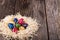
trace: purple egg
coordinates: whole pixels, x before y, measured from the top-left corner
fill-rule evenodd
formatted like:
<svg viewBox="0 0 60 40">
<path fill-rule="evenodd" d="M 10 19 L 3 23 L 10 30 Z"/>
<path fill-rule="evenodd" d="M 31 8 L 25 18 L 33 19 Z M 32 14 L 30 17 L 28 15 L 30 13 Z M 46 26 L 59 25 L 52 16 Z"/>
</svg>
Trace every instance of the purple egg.
<svg viewBox="0 0 60 40">
<path fill-rule="evenodd" d="M 25 23 L 21 25 L 25 28 L 29 26 L 27 25 L 29 24 Z"/>
</svg>

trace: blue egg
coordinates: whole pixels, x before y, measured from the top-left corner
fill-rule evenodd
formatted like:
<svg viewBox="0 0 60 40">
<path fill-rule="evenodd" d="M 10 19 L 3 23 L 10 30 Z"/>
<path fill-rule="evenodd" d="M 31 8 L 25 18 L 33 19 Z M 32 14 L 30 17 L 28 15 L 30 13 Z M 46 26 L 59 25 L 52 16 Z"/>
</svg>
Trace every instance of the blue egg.
<svg viewBox="0 0 60 40">
<path fill-rule="evenodd" d="M 25 28 L 29 25 L 26 23 L 22 24 L 23 27 Z"/>
<path fill-rule="evenodd" d="M 14 18 L 14 22 L 17 23 L 18 21 L 18 19 L 16 18 Z"/>
<path fill-rule="evenodd" d="M 14 24 L 10 23 L 9 22 L 8 26 L 11 30 L 12 29 L 14 28 Z"/>
</svg>

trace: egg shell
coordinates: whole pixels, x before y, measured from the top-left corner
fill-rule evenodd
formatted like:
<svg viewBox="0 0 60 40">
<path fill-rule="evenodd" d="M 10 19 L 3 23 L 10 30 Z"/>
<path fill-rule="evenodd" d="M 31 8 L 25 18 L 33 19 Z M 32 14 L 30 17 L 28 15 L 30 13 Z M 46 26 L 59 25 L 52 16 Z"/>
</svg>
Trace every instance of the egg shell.
<svg viewBox="0 0 60 40">
<path fill-rule="evenodd" d="M 21 24 L 23 24 L 24 23 L 24 19 L 20 18 L 22 19 L 19 19 L 18 23 Z"/>
<path fill-rule="evenodd" d="M 15 24 L 17 29 L 18 28 L 22 25 L 18 24 Z"/>
<path fill-rule="evenodd" d="M 25 28 L 29 26 L 27 25 L 29 24 L 25 23 L 21 25 Z"/>
<path fill-rule="evenodd" d="M 9 22 L 8 26 L 11 30 L 12 29 L 14 28 L 14 24 L 10 23 Z"/>
<path fill-rule="evenodd" d="M 17 33 L 18 30 L 15 26 L 12 31 L 13 32 Z"/>
<path fill-rule="evenodd" d="M 20 18 L 20 20 L 25 20 L 22 18 Z"/>
<path fill-rule="evenodd" d="M 18 21 L 18 19 L 16 18 L 14 18 L 14 22 L 17 23 Z"/>
<path fill-rule="evenodd" d="M 24 30 L 26 29 L 22 26 L 18 28 L 20 29 L 18 30 Z"/>
</svg>

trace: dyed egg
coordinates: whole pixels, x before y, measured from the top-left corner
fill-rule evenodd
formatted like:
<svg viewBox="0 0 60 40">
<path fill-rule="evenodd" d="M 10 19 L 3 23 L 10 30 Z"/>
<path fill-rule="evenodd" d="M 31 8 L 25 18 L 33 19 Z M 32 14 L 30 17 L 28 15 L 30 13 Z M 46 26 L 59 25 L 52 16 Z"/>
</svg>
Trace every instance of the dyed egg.
<svg viewBox="0 0 60 40">
<path fill-rule="evenodd" d="M 26 29 L 22 26 L 18 28 L 20 29 L 18 30 L 24 30 Z"/>
<path fill-rule="evenodd" d="M 18 21 L 18 19 L 16 18 L 14 18 L 14 22 L 17 23 Z"/>
<path fill-rule="evenodd" d="M 14 28 L 14 24 L 10 23 L 9 22 L 8 26 L 11 30 L 12 29 Z"/>
<path fill-rule="evenodd" d="M 25 20 L 22 18 L 20 18 L 20 20 Z"/>
<path fill-rule="evenodd" d="M 13 28 L 12 32 L 13 32 L 17 33 L 18 29 L 16 28 L 17 27 Z"/>
<path fill-rule="evenodd" d="M 19 28 L 20 26 L 20 24 L 16 24 L 16 28 Z"/>
<path fill-rule="evenodd" d="M 22 17 L 21 19 L 19 19 L 18 23 L 21 24 L 25 23 L 24 22 Z"/>
<path fill-rule="evenodd" d="M 29 25 L 26 23 L 22 24 L 23 27 L 25 28 Z"/>
</svg>

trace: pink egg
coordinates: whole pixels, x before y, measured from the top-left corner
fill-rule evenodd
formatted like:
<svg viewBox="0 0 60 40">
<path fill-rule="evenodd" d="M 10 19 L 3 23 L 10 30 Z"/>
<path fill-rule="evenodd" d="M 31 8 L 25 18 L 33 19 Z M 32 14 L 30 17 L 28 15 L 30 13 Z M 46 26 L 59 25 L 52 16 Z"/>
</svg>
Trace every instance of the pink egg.
<svg viewBox="0 0 60 40">
<path fill-rule="evenodd" d="M 12 32 L 13 32 L 17 33 L 18 29 L 16 28 L 17 27 L 13 28 Z"/>
<path fill-rule="evenodd" d="M 22 18 L 20 18 L 20 20 L 25 20 Z"/>
<path fill-rule="evenodd" d="M 25 23 L 24 22 L 24 19 L 22 18 L 20 19 L 19 19 L 18 23 L 21 24 Z"/>
</svg>

